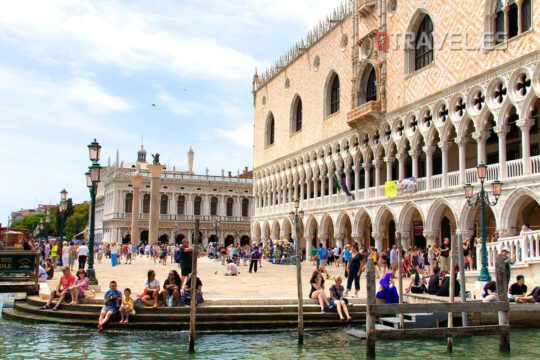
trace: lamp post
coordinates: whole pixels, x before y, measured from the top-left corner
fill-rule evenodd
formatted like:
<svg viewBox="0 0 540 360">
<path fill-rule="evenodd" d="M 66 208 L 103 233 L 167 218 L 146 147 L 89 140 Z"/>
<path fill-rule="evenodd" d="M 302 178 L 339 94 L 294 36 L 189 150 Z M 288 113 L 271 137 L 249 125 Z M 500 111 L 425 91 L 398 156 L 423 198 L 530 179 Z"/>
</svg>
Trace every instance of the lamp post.
<svg viewBox="0 0 540 360">
<path fill-rule="evenodd" d="M 479 274 L 478 281 L 485 282 L 491 281 L 491 277 L 487 268 L 488 264 L 487 256 L 486 235 L 485 212 L 486 203 L 489 206 L 494 206 L 496 205 L 501 194 L 503 183 L 497 180 L 493 181 L 491 185 L 494 198 L 492 202 L 484 188 L 484 184 L 487 174 L 487 165 L 480 163 L 477 167 L 477 176 L 480 181 L 480 190 L 478 193 L 474 193 L 473 184 L 467 183 L 464 187 L 465 197 L 469 206 L 472 207 L 480 206 L 481 228 L 481 264 L 482 266 Z"/>
<path fill-rule="evenodd" d="M 58 246 L 58 258 L 57 265 L 60 267 L 67 265 L 63 263 L 62 259 L 64 228 L 64 214 L 67 209 L 67 198 L 68 192 L 64 189 L 60 192 L 61 198 L 59 208 L 59 232 L 60 238 Z"/>
<path fill-rule="evenodd" d="M 89 167 L 89 171 L 85 174 L 86 176 L 87 187 L 89 188 L 91 200 L 90 209 L 89 240 L 88 242 L 89 254 L 87 266 L 87 272 L 90 284 L 93 285 L 98 285 L 98 280 L 97 280 L 94 268 L 94 252 L 95 214 L 95 202 L 97 187 L 100 181 L 101 171 L 102 169 L 99 163 L 101 149 L 101 145 L 94 138 L 94 141 L 88 145 L 89 154 L 89 158 L 92 163 Z"/>
<path fill-rule="evenodd" d="M 299 201 L 297 198 L 294 202 L 294 210 L 289 213 L 290 222 L 294 225 L 295 231 L 296 266 L 297 280 L 298 304 L 298 344 L 302 345 L 304 341 L 304 333 L 303 310 L 303 301 L 302 288 L 301 269 L 302 253 L 300 245 L 300 228 L 301 222 L 304 216 L 304 211 L 299 208 Z"/>
</svg>

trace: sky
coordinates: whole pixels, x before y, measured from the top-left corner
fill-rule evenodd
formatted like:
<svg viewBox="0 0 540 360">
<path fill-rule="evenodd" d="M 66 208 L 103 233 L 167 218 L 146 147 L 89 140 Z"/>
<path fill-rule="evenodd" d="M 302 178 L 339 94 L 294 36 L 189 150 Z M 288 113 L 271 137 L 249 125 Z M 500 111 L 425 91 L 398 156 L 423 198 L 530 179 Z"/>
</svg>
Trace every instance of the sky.
<svg viewBox="0 0 540 360">
<path fill-rule="evenodd" d="M 260 72 L 282 55 L 320 20 L 340 4 L 340 0 L 142 0 L 138 1 L 0 0 L 0 146 L 0 223 L 5 224 L 11 211 L 59 202 L 60 190 L 65 188 L 76 203 L 89 199 L 84 175 L 89 164 L 87 146 L 95 137 L 103 147 L 101 163 L 106 166 L 108 157 L 114 162 L 118 149 L 121 161 L 134 162 L 143 136 L 148 161 L 151 153 L 161 153 L 161 163 L 180 169 L 187 169 L 187 152 L 190 146 L 195 150 L 195 172 L 203 174 L 207 166 L 211 174 L 252 167 L 253 121 L 252 76 L 256 67 Z"/>
</svg>

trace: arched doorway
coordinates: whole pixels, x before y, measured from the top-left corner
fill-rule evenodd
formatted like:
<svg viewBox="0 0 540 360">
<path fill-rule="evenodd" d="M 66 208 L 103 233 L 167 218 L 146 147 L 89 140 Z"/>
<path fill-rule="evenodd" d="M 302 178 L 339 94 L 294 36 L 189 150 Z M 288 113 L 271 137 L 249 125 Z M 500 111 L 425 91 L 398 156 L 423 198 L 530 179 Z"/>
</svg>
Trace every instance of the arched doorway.
<svg viewBox="0 0 540 360">
<path fill-rule="evenodd" d="M 226 247 L 230 245 L 233 245 L 235 243 L 235 239 L 233 235 L 230 234 L 225 237 L 225 245 Z"/>
<path fill-rule="evenodd" d="M 361 246 L 362 245 L 367 248 L 368 247 L 375 246 L 375 242 L 372 236 L 373 229 L 371 219 L 369 215 L 365 210 L 361 209 L 357 214 L 355 220 L 355 232 L 360 238 L 362 243 L 357 245 Z"/>
<path fill-rule="evenodd" d="M 321 221 L 321 229 L 320 236 L 322 237 L 323 243 L 324 244 L 325 242 L 326 247 L 331 248 L 333 248 L 335 244 L 334 231 L 334 226 L 331 217 L 327 215 L 325 215 Z"/>
<path fill-rule="evenodd" d="M 393 215 L 388 208 L 384 208 L 379 211 L 381 213 L 378 217 L 378 233 L 381 238 L 380 242 L 381 249 L 378 249 L 379 251 L 390 248 L 395 244 L 395 240 L 396 224 Z"/>
<path fill-rule="evenodd" d="M 399 221 L 399 231 L 402 235 L 403 242 L 402 246 L 407 247 L 414 246 L 426 249 L 426 239 L 424 235 L 424 223 L 420 212 L 416 204 L 411 202 L 406 205 L 402 211 L 402 214 Z"/>
<path fill-rule="evenodd" d="M 175 244 L 181 244 L 184 239 L 186 238 L 184 234 L 180 233 L 176 235 L 175 240 Z"/>
<path fill-rule="evenodd" d="M 218 238 L 215 234 L 211 234 L 208 238 L 208 243 L 210 243 L 217 244 L 218 242 Z"/>
<path fill-rule="evenodd" d="M 162 234 L 164 235 L 159 236 L 158 241 L 159 243 L 164 244 L 168 244 L 169 240 L 169 238 L 167 234 Z"/>
<path fill-rule="evenodd" d="M 195 240 L 195 233 L 193 233 L 191 237 L 192 237 L 192 243 L 202 244 L 203 237 L 203 233 L 200 231 L 199 230 L 197 238 Z"/>
<path fill-rule="evenodd" d="M 240 245 L 243 246 L 250 245 L 250 237 L 247 235 L 243 235 L 240 239 Z"/>
<path fill-rule="evenodd" d="M 338 232 L 342 241 L 341 247 L 343 247 L 347 244 L 351 244 L 353 243 L 352 232 L 352 226 L 350 218 L 348 214 L 344 213 L 342 213 L 338 218 L 337 222 Z"/>
<path fill-rule="evenodd" d="M 140 234 L 140 240 L 141 244 L 145 244 L 144 245 L 148 244 L 149 232 L 148 230 L 143 230 Z"/>
</svg>

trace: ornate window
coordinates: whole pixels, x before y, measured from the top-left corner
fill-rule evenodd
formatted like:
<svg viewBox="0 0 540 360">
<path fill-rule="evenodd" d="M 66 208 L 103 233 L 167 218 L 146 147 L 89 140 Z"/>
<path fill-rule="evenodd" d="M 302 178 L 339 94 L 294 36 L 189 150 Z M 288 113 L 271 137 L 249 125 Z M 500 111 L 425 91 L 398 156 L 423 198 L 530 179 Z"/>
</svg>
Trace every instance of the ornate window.
<svg viewBox="0 0 540 360">
<path fill-rule="evenodd" d="M 329 114 L 333 114 L 339 111 L 340 107 L 340 84 L 339 77 L 336 73 L 331 81 L 330 96 L 330 110 Z"/>
<path fill-rule="evenodd" d="M 270 113 L 267 119 L 266 128 L 266 146 L 270 146 L 270 145 L 274 144 L 275 138 L 275 122 L 274 117 L 272 113 Z"/>
<path fill-rule="evenodd" d="M 294 114 L 294 132 L 299 132 L 302 128 L 302 121 L 303 113 L 302 102 L 300 98 L 298 96 L 296 103 Z"/>
<path fill-rule="evenodd" d="M 185 213 L 185 196 L 181 195 L 178 197 L 177 204 L 177 214 L 182 215 L 186 214 Z"/>
<path fill-rule="evenodd" d="M 232 198 L 228 198 L 226 204 L 226 216 L 230 217 L 233 216 L 233 206 L 234 202 Z"/>
<path fill-rule="evenodd" d="M 201 204 L 202 200 L 200 196 L 196 196 L 194 200 L 194 215 L 201 215 Z"/>
<path fill-rule="evenodd" d="M 377 99 L 377 90 L 376 77 L 376 73 L 375 68 L 372 67 L 370 72 L 369 73 L 366 85 L 366 102 L 372 101 L 376 101 Z"/>
<path fill-rule="evenodd" d="M 414 46 L 415 52 L 415 71 L 425 67 L 433 62 L 434 52 L 433 45 L 433 24 L 430 17 L 427 15 L 425 15 L 418 28 L 416 34 Z"/>
<path fill-rule="evenodd" d="M 160 201 L 160 214 L 167 214 L 168 212 L 168 196 L 166 195 L 162 195 Z"/>
<path fill-rule="evenodd" d="M 217 211 L 218 201 L 217 197 L 213 197 L 211 198 L 210 209 L 210 215 L 214 216 L 217 215 Z"/>
<path fill-rule="evenodd" d="M 519 4 L 514 0 L 495 0 L 490 3 L 488 10 L 488 15 L 493 14 L 495 16 L 487 16 L 488 19 L 493 19 L 492 22 L 488 21 L 486 29 L 493 34 L 493 44 L 499 44 L 505 41 L 513 38 L 519 34 L 530 29 L 532 25 L 532 0 L 524 0 Z"/>
<path fill-rule="evenodd" d="M 245 198 L 242 201 L 242 217 L 248 217 L 249 215 L 249 200 Z"/>
<path fill-rule="evenodd" d="M 143 197 L 143 212 L 144 214 L 148 214 L 150 209 L 150 194 L 145 194 Z"/>
<path fill-rule="evenodd" d="M 126 213 L 132 213 L 132 209 L 133 195 L 132 193 L 128 193 L 125 198 L 124 211 Z"/>
</svg>

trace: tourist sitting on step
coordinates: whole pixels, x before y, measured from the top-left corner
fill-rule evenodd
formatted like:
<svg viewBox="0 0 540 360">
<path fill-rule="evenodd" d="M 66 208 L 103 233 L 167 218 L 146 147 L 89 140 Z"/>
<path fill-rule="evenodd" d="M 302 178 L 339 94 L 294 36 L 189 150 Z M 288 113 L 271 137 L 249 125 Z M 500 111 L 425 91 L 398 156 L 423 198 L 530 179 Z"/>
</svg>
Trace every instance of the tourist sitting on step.
<svg viewBox="0 0 540 360">
<path fill-rule="evenodd" d="M 156 278 L 156 274 L 154 270 L 149 270 L 147 274 L 147 279 L 145 282 L 145 287 L 142 295 L 139 296 L 144 305 L 153 307 L 156 310 L 158 306 L 158 302 L 160 291 L 160 283 Z"/>
<path fill-rule="evenodd" d="M 182 293 L 181 295 L 184 306 L 190 306 L 191 302 L 191 284 L 192 274 L 189 274 L 185 279 L 183 284 Z M 196 294 L 195 292 L 196 300 L 196 306 L 204 302 L 202 290 L 202 283 L 200 279 L 196 276 Z"/>
<path fill-rule="evenodd" d="M 38 280 L 39 283 L 46 283 L 46 282 L 48 279 L 47 271 L 45 267 L 46 266 L 44 261 L 42 260 L 41 259 L 39 267 Z"/>
<path fill-rule="evenodd" d="M 163 306 L 167 306 L 171 307 L 175 305 L 180 303 L 181 280 L 180 276 L 176 270 L 171 270 L 168 275 L 168 278 L 164 282 L 162 294 L 163 302 Z"/>
<path fill-rule="evenodd" d="M 527 285 L 525 285 L 524 275 L 518 275 L 516 279 L 516 283 L 512 284 L 509 289 L 509 297 L 511 301 L 515 301 L 517 303 L 521 303 L 534 302 L 533 296 L 527 294 Z"/>
<path fill-rule="evenodd" d="M 483 288 L 482 293 L 483 302 L 492 302 L 497 301 L 497 295 L 496 282 L 494 281 L 490 281 L 485 284 Z"/>
<path fill-rule="evenodd" d="M 122 324 L 128 324 L 129 322 L 129 317 L 131 314 L 135 314 L 134 306 L 134 302 L 131 296 L 131 291 L 128 287 L 124 291 L 124 296 L 122 299 L 122 303 L 119 310 L 121 315 L 121 319 L 119 323 Z"/>
<path fill-rule="evenodd" d="M 344 288 L 342 284 L 342 280 L 341 276 L 337 276 L 334 281 L 334 285 L 329 289 L 330 293 L 330 301 L 335 307 L 337 311 L 341 321 L 347 320 L 351 321 L 352 319 L 349 314 L 348 307 L 348 299 L 344 295 Z"/>
<path fill-rule="evenodd" d="M 321 313 L 325 313 L 324 308 L 326 305 L 330 310 L 334 306 L 331 304 L 326 296 L 324 289 L 324 279 L 321 272 L 325 272 L 323 268 L 319 268 L 314 271 L 310 280 L 311 287 L 310 296 L 309 294 L 310 299 L 318 300 L 321 308 Z"/>
<path fill-rule="evenodd" d="M 426 292 L 427 291 L 426 286 L 426 281 L 424 277 L 420 274 L 419 273 L 417 269 L 413 269 L 411 277 L 409 286 L 406 290 L 407 293 L 422 294 Z"/>
<path fill-rule="evenodd" d="M 71 273 L 70 266 L 64 266 L 62 270 L 64 274 L 60 277 L 58 285 L 55 290 L 52 291 L 49 297 L 47 304 L 41 307 L 42 310 L 46 309 L 50 309 L 54 299 L 59 297 L 57 304 L 51 309 L 57 311 L 64 300 L 70 301 L 75 297 L 74 290 L 70 290 L 70 287 L 75 284 L 76 279 Z"/>
<path fill-rule="evenodd" d="M 89 292 L 89 279 L 85 270 L 80 268 L 77 272 L 77 275 L 75 283 L 69 289 L 73 291 L 73 295 L 72 302 L 68 305 L 77 305 L 80 299 L 85 298 L 85 292 Z"/>
<path fill-rule="evenodd" d="M 47 280 L 49 280 L 53 279 L 54 275 L 54 264 L 52 259 L 50 258 L 46 259 L 45 268 L 47 275 Z"/>
<path fill-rule="evenodd" d="M 442 277 L 442 281 L 439 289 L 436 295 L 443 297 L 441 296 L 449 297 L 450 295 L 450 272 L 448 272 Z M 460 294 L 460 284 L 458 280 L 457 279 L 457 273 L 459 272 L 459 268 L 456 266 L 454 269 L 454 285 L 455 283 L 454 290 L 454 296 L 459 296 Z"/>
<path fill-rule="evenodd" d="M 116 281 L 111 281 L 108 289 L 104 296 L 104 305 L 100 313 L 98 324 L 98 331 L 101 332 L 105 324 L 109 321 L 111 317 L 119 311 L 121 305 L 122 299 L 122 293 L 117 289 L 117 285 Z"/>
<path fill-rule="evenodd" d="M 432 295 L 436 295 L 440 287 L 442 280 L 442 278 L 440 273 L 440 269 L 438 266 L 434 266 L 436 267 L 433 267 L 433 273 L 429 278 L 428 284 L 427 293 Z"/>
<path fill-rule="evenodd" d="M 540 304 L 540 284 L 533 289 L 529 295 L 530 296 L 531 296 L 533 301 L 531 302 L 539 302 Z"/>
<path fill-rule="evenodd" d="M 394 274 L 390 271 L 386 276 L 379 281 L 380 286 L 379 290 L 376 294 L 376 298 L 378 303 L 384 303 L 388 304 L 393 303 L 399 303 L 399 295 L 395 286 L 394 285 Z"/>
</svg>

